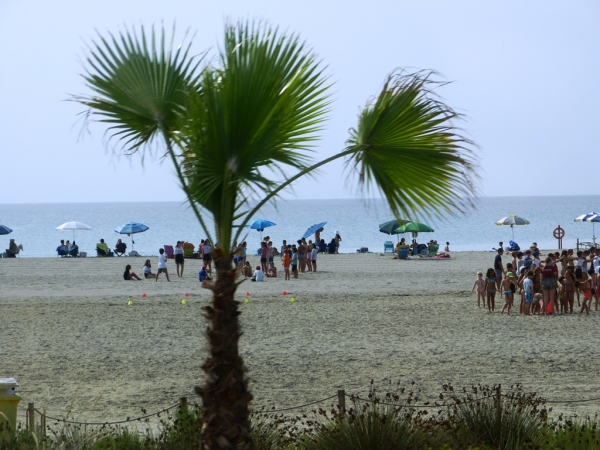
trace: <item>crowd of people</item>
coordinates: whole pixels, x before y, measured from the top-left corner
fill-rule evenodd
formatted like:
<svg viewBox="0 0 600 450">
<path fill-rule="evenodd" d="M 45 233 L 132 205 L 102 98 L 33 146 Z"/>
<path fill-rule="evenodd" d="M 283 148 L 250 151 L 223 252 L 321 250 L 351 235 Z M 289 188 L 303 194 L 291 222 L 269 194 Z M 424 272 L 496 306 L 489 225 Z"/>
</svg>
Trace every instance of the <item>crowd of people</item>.
<svg viewBox="0 0 600 450">
<path fill-rule="evenodd" d="M 519 313 L 526 315 L 537 314 L 541 315 L 573 313 L 576 298 L 580 313 L 590 314 L 592 300 L 596 311 L 600 309 L 600 298 L 598 293 L 600 288 L 600 251 L 595 248 L 575 252 L 571 249 L 558 252 L 549 252 L 543 259 L 535 241 L 527 251 L 516 250 L 508 251 L 510 262 L 504 264 L 503 259 L 505 252 L 501 242 L 497 249 L 493 267 L 489 268 L 485 275 L 479 271 L 471 292 L 477 291 L 477 306 L 487 308 L 490 313 L 495 311 L 496 307 L 495 303 L 497 292 L 505 302 L 500 312 L 509 314 L 514 306 L 515 295 L 519 300 Z"/>
<path fill-rule="evenodd" d="M 323 228 L 315 232 L 315 242 L 301 238 L 294 244 L 289 244 L 284 239 L 278 250 L 269 236 L 265 236 L 256 254 L 259 259 L 259 264 L 253 266 L 249 260 L 246 241 L 232 246 L 233 262 L 240 276 L 248 278 L 256 282 L 261 282 L 269 278 L 278 278 L 279 272 L 276 262 L 277 257 L 283 271 L 285 280 L 297 279 L 301 273 L 310 272 L 317 272 L 317 261 L 319 253 L 339 253 L 339 246 L 342 239 L 337 230 L 330 244 L 325 244 L 323 239 L 319 239 Z M 194 254 L 195 258 L 202 260 L 202 265 L 198 275 L 200 281 L 211 280 L 213 275 L 211 251 L 213 247 L 208 239 L 202 239 L 198 248 L 198 252 Z M 159 249 L 157 273 L 152 273 L 150 260 L 146 260 L 143 269 L 143 274 L 145 279 L 151 278 L 157 281 L 161 273 L 165 274 L 166 280 L 170 281 L 167 266 L 167 256 L 163 248 Z M 182 278 L 185 265 L 184 250 L 186 243 L 178 240 L 173 252 L 176 265 L 177 276 Z M 139 276 L 130 270 L 132 266 L 128 264 L 123 274 L 124 280 L 142 280 Z M 101 240 L 101 244 L 107 245 Z"/>
</svg>

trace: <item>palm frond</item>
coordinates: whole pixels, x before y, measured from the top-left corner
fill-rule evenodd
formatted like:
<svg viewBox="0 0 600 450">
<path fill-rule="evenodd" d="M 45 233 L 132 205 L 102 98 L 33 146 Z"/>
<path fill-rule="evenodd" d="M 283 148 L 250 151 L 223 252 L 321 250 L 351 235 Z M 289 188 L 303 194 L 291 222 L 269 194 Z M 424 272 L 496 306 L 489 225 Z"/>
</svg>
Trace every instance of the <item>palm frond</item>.
<svg viewBox="0 0 600 450">
<path fill-rule="evenodd" d="M 115 35 L 110 33 L 108 39 L 98 34 L 98 40 L 91 43 L 87 60 L 88 67 L 83 77 L 87 86 L 94 94 L 83 96 L 73 96 L 72 99 L 88 107 L 88 119 L 96 119 L 109 125 L 107 132 L 110 137 L 119 140 L 126 154 L 135 152 L 158 136 L 167 136 L 179 127 L 178 123 L 182 111 L 187 105 L 188 91 L 197 89 L 200 73 L 199 66 L 201 59 L 190 56 L 190 43 L 178 46 L 173 51 L 174 27 L 168 43 L 164 28 L 157 34 L 153 27 L 149 36 L 142 26 L 138 32 L 126 30 Z"/>
<path fill-rule="evenodd" d="M 400 72 L 390 75 L 379 95 L 365 107 L 360 116 L 357 128 L 351 130 L 348 150 L 353 151 L 346 162 L 352 174 L 357 174 L 360 186 L 367 191 L 374 188 L 380 191 L 397 217 L 413 217 L 420 212 L 430 215 L 445 212 L 455 213 L 462 211 L 476 193 L 475 170 L 477 159 L 472 149 L 474 145 L 470 140 L 464 137 L 454 123 L 460 116 L 436 97 L 433 90 L 442 83 L 433 80 L 435 72 L 426 71 L 410 74 Z"/>
</svg>

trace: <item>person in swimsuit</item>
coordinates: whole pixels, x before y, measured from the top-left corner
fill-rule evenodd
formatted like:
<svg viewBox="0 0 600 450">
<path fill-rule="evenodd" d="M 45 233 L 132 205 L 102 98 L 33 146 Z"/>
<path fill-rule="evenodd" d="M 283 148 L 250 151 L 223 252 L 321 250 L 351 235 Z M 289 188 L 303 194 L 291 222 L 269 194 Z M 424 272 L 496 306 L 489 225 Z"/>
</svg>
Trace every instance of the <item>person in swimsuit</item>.
<svg viewBox="0 0 600 450">
<path fill-rule="evenodd" d="M 262 272 L 264 273 L 268 272 L 267 271 L 268 247 L 266 242 L 262 241 L 264 242 L 261 242 L 260 257 L 260 264 Z"/>
<path fill-rule="evenodd" d="M 568 269 L 565 272 L 563 283 L 564 293 L 564 300 L 566 305 L 566 309 L 567 309 L 569 313 L 573 313 L 574 297 L 574 281 L 573 274 L 572 270 Z"/>
<path fill-rule="evenodd" d="M 497 254 L 494 260 L 494 267 L 496 279 L 496 290 L 500 290 L 501 287 L 502 277 L 505 272 L 504 269 L 502 262 L 503 249 L 501 247 L 497 249 Z"/>
<path fill-rule="evenodd" d="M 507 272 L 506 277 L 501 284 L 502 290 L 505 300 L 505 304 L 500 311 L 502 315 L 507 308 L 507 315 L 509 315 L 512 306 L 513 300 L 511 300 L 513 296 L 513 292 L 512 292 L 514 285 L 516 281 L 513 276 L 513 272 Z"/>
<path fill-rule="evenodd" d="M 496 285 L 496 273 L 493 268 L 489 268 L 486 274 L 487 303 L 488 310 L 490 313 L 494 312 L 495 307 Z"/>
<path fill-rule="evenodd" d="M 590 313 L 590 307 L 589 302 L 590 304 L 593 295 L 591 286 L 591 279 L 586 279 L 588 280 L 582 282 L 576 281 L 575 284 L 576 289 L 583 294 L 583 300 L 580 312 L 580 314 L 585 311 L 588 316 Z"/>
<path fill-rule="evenodd" d="M 306 252 L 306 248 L 303 243 L 301 239 L 297 241 L 298 246 L 297 247 L 297 251 L 298 263 L 300 272 L 305 272 L 306 263 L 305 258 Z"/>
<path fill-rule="evenodd" d="M 485 286 L 486 282 L 483 278 L 483 274 L 480 270 L 477 274 L 477 277 L 472 288 L 471 294 L 472 293 L 473 293 L 476 288 L 477 290 L 477 298 L 478 308 L 480 308 L 481 307 L 480 302 L 480 298 L 485 307 L 485 303 L 486 301 L 485 298 Z"/>
</svg>

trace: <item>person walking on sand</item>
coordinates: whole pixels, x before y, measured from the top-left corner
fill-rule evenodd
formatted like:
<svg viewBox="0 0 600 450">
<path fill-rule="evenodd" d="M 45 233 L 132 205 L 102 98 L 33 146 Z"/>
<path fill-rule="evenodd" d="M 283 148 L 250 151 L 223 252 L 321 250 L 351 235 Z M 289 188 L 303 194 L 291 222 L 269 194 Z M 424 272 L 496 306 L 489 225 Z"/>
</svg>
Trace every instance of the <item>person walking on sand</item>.
<svg viewBox="0 0 600 450">
<path fill-rule="evenodd" d="M 505 273 L 504 268 L 502 261 L 502 256 L 504 252 L 502 248 L 497 248 L 497 254 L 494 260 L 494 267 L 496 279 L 496 289 L 500 292 L 503 274 Z"/>
<path fill-rule="evenodd" d="M 206 264 L 208 271 L 209 275 L 212 276 L 212 262 L 211 251 L 211 247 L 210 243 L 208 239 L 207 238 L 204 242 L 203 249 L 203 261 L 205 266 Z"/>
<path fill-rule="evenodd" d="M 482 307 L 481 306 L 480 301 L 481 298 L 481 304 L 482 302 L 485 308 L 485 281 L 483 278 L 483 274 L 480 270 L 477 274 L 477 279 L 476 279 L 471 292 L 472 294 L 476 288 L 477 290 L 477 298 L 478 308 Z"/>
<path fill-rule="evenodd" d="M 170 282 L 166 262 L 167 264 L 167 257 L 163 248 L 159 248 L 158 262 L 158 266 L 157 273 L 154 281 L 158 281 L 158 279 L 161 273 L 165 273 L 168 282 Z"/>
</svg>

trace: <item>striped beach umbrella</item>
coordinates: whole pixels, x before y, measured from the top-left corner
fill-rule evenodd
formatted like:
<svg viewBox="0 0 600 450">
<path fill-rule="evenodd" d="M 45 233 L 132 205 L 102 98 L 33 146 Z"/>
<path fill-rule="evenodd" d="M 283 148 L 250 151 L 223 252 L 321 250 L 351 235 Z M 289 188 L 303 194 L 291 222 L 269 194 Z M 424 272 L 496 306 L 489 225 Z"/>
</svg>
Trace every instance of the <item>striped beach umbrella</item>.
<svg viewBox="0 0 600 450">
<path fill-rule="evenodd" d="M 515 214 L 510 215 L 502 218 L 494 223 L 498 226 L 510 226 L 512 231 L 512 238 L 514 242 L 514 226 L 525 225 L 529 225 L 530 223 L 529 221 Z"/>
<path fill-rule="evenodd" d="M 591 222 L 593 225 L 593 240 L 595 246 L 595 224 L 596 222 L 600 222 L 600 214 L 594 212 L 590 212 L 590 213 L 579 216 L 573 221 L 578 222 Z"/>
</svg>

